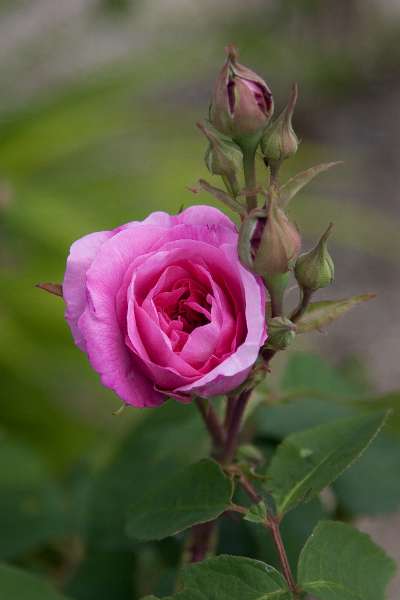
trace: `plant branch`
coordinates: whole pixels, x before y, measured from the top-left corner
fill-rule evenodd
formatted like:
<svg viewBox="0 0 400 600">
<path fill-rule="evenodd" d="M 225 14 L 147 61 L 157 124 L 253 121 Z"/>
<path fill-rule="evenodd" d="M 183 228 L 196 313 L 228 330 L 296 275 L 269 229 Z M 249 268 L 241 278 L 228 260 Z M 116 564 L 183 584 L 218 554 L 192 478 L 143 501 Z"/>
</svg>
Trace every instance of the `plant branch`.
<svg viewBox="0 0 400 600">
<path fill-rule="evenodd" d="M 225 441 L 225 435 L 221 424 L 218 417 L 210 403 L 206 400 L 202 398 L 196 398 L 195 401 L 200 413 L 212 439 L 215 450 L 220 450 L 224 447 Z"/>
<path fill-rule="evenodd" d="M 254 190 L 256 189 L 256 181 L 255 152 L 255 148 L 250 147 L 246 147 L 242 148 L 243 152 L 243 164 L 245 181 L 246 189 L 251 193 L 247 195 L 247 207 L 249 212 L 253 209 L 257 207 L 257 194 Z"/>
<path fill-rule="evenodd" d="M 313 292 L 313 291 L 307 288 L 303 288 L 301 293 L 302 293 L 301 299 L 298 306 L 292 314 L 290 318 L 291 321 L 294 322 L 298 321 L 305 312 L 310 302 Z"/>
<path fill-rule="evenodd" d="M 216 539 L 216 520 L 193 526 L 191 530 L 191 537 L 187 549 L 187 562 L 192 563 L 204 560 L 211 551 Z"/>
<path fill-rule="evenodd" d="M 226 434 L 226 441 L 221 456 L 221 463 L 226 464 L 232 461 L 237 447 L 239 434 L 244 412 L 253 389 L 252 387 L 241 392 L 235 403 L 230 420 L 229 427 Z"/>
<path fill-rule="evenodd" d="M 279 520 L 273 516 L 269 516 L 266 527 L 270 529 L 279 557 L 284 575 L 290 589 L 294 594 L 296 598 L 299 591 L 293 576 L 287 555 L 283 541 L 281 536 L 279 524 Z"/>
<path fill-rule="evenodd" d="M 270 530 L 278 553 L 284 575 L 290 589 L 295 595 L 298 594 L 298 589 L 293 576 L 280 531 L 279 520 L 276 516 L 269 514 L 267 519 L 265 522 L 265 527 Z M 239 478 L 239 483 L 252 501 L 257 504 L 262 500 L 262 498 L 257 491 L 243 473 L 240 473 Z"/>
</svg>

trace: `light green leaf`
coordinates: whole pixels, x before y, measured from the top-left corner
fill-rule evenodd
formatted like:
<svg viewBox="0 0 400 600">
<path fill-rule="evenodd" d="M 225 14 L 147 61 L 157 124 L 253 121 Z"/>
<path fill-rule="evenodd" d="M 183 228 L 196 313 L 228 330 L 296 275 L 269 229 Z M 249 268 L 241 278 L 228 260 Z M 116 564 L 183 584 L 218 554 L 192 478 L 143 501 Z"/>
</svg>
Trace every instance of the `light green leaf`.
<svg viewBox="0 0 400 600">
<path fill-rule="evenodd" d="M 297 329 L 297 333 L 305 333 L 316 330 L 320 330 L 345 314 L 354 307 L 362 303 L 375 298 L 375 294 L 369 293 L 355 296 L 345 299 L 330 301 L 324 301 L 311 303 L 305 313 L 296 323 Z"/>
<path fill-rule="evenodd" d="M 213 520 L 219 516 L 226 510 L 230 503 L 233 491 L 232 481 L 224 474 L 220 466 L 214 461 L 210 459 L 205 459 L 197 463 L 189 466 L 174 475 L 160 485 L 155 485 L 149 494 L 139 497 L 131 506 L 127 524 L 127 533 L 131 538 L 143 540 L 157 540 L 170 536 L 195 524 L 202 523 Z"/>
<path fill-rule="evenodd" d="M 298 581 L 302 589 L 308 592 L 320 600 L 384 600 L 386 587 L 395 571 L 395 564 L 368 536 L 343 523 L 326 521 L 319 523 L 302 550 L 299 561 L 298 570 Z"/>
<path fill-rule="evenodd" d="M 258 503 L 251 506 L 248 511 L 244 517 L 244 519 L 250 522 L 257 523 L 265 523 L 267 518 L 267 509 L 263 500 Z"/>
<path fill-rule="evenodd" d="M 267 475 L 269 480 L 268 485 L 276 501 L 278 513 L 283 514 L 295 506 L 300 502 L 309 500 L 316 495 L 325 487 L 334 481 L 367 447 L 382 427 L 386 416 L 381 413 L 341 420 L 288 436 L 279 447 L 271 462 Z"/>
<path fill-rule="evenodd" d="M 183 571 L 182 580 L 183 591 L 173 596 L 173 600 L 291 600 L 292 596 L 288 589 L 285 581 L 279 572 L 272 567 L 262 562 L 243 557 L 223 555 L 189 566 Z"/>
<path fill-rule="evenodd" d="M 339 162 L 335 162 L 325 163 L 317 165 L 297 174 L 288 180 L 280 189 L 280 203 L 283 208 L 287 207 L 293 197 L 306 185 L 319 174 L 329 169 L 343 163 Z"/>
<path fill-rule="evenodd" d="M 13 567 L 4 564 L 0 564 L 0 600 L 67 600 L 67 598 L 59 593 L 46 581 L 18 568 Z"/>
</svg>

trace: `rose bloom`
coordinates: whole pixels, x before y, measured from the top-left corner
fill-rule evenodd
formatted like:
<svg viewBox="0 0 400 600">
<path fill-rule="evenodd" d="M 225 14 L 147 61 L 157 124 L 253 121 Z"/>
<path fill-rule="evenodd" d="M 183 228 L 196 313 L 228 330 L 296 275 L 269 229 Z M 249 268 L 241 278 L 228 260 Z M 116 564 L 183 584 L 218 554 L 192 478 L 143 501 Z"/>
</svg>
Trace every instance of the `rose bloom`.
<svg viewBox="0 0 400 600">
<path fill-rule="evenodd" d="M 137 407 L 157 406 L 171 396 L 186 403 L 194 396 L 209 397 L 231 391 L 246 379 L 265 339 L 265 293 L 263 283 L 240 264 L 237 253 L 237 229 L 233 222 L 217 209 L 206 206 L 194 206 L 175 216 L 157 211 L 141 222 L 132 222 L 110 231 L 92 233 L 76 241 L 70 249 L 63 285 L 63 293 L 66 304 L 66 317 L 77 345 L 86 352 L 93 368 L 100 374 L 102 383 L 115 391 L 124 402 Z"/>
</svg>

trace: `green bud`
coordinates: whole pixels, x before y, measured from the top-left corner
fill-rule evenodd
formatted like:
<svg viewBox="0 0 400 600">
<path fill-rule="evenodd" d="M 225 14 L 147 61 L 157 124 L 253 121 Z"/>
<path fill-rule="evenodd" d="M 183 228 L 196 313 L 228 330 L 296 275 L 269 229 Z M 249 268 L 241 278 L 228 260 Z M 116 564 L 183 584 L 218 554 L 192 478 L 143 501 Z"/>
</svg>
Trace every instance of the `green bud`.
<svg viewBox="0 0 400 600">
<path fill-rule="evenodd" d="M 282 161 L 294 155 L 297 151 L 299 142 L 292 126 L 292 118 L 298 95 L 298 89 L 297 84 L 293 84 L 292 93 L 289 101 L 287 105 L 277 118 L 277 119 L 270 124 L 264 133 L 261 140 L 261 149 L 263 153 L 265 161 L 272 167 L 279 166 Z"/>
<path fill-rule="evenodd" d="M 268 277 L 280 274 L 287 273 L 291 268 L 299 252 L 301 245 L 301 237 L 296 227 L 288 219 L 285 213 L 277 205 L 275 194 L 270 194 L 266 220 L 259 219 L 258 226 L 254 233 L 252 241 L 254 252 L 254 271 L 263 276 L 268 283 Z"/>
<path fill-rule="evenodd" d="M 205 162 L 208 169 L 213 175 L 221 175 L 228 190 L 235 198 L 239 193 L 240 189 L 238 181 L 237 174 L 242 171 L 243 163 L 243 157 L 241 149 L 229 138 L 223 135 L 219 132 L 209 123 L 198 123 L 197 126 L 205 135 L 209 141 L 209 146 L 206 152 L 205 158 Z"/>
<path fill-rule="evenodd" d="M 327 248 L 327 241 L 333 226 L 332 222 L 315 247 L 311 250 L 299 256 L 295 266 L 295 275 L 298 282 L 301 287 L 312 291 L 328 286 L 333 282 L 334 276 L 334 264 Z"/>
<path fill-rule="evenodd" d="M 278 351 L 281 350 L 285 350 L 294 340 L 296 333 L 296 325 L 287 318 L 279 316 L 271 319 L 268 323 L 268 333 L 267 348 Z"/>
</svg>

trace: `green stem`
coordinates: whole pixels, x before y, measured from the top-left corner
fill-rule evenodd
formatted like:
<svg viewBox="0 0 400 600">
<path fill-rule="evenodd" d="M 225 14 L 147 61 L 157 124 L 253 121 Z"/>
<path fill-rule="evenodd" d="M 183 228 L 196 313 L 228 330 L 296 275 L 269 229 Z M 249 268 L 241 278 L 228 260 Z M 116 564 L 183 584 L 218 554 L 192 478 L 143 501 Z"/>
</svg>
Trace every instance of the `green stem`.
<svg viewBox="0 0 400 600">
<path fill-rule="evenodd" d="M 247 195 L 247 206 L 249 211 L 257 207 L 257 193 L 255 192 L 256 186 L 256 170 L 255 163 L 256 149 L 253 144 L 252 146 L 242 146 L 243 154 L 243 164 L 245 181 L 245 185 L 248 192 L 254 192 Z"/>
<path fill-rule="evenodd" d="M 298 306 L 292 314 L 290 318 L 291 321 L 294 322 L 298 321 L 305 312 L 310 302 L 313 292 L 313 291 L 307 288 L 303 288 L 301 294 L 301 298 L 300 302 Z"/>
</svg>

